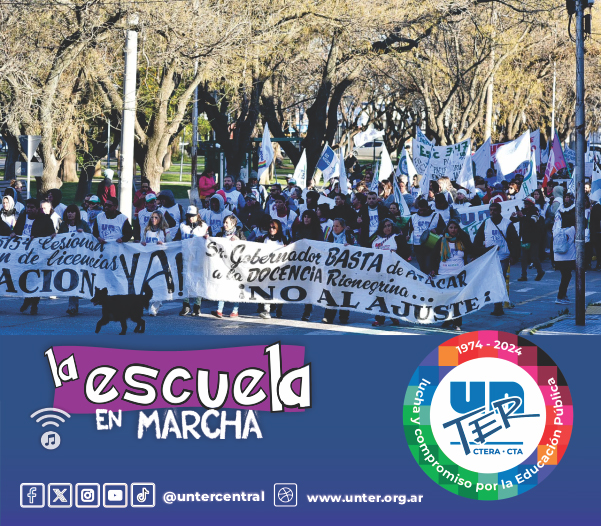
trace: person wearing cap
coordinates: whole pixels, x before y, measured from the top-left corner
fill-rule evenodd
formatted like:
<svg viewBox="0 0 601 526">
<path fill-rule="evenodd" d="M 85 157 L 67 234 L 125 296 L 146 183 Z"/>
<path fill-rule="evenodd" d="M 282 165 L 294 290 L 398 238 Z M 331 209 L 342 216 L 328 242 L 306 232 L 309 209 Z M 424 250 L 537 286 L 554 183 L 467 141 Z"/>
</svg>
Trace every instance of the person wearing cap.
<svg viewBox="0 0 601 526">
<path fill-rule="evenodd" d="M 191 205 L 186 209 L 185 221 L 180 224 L 179 229 L 173 241 L 179 241 L 197 237 L 203 237 L 208 238 L 211 234 L 209 226 L 201 219 L 197 206 Z M 201 312 L 201 297 L 188 297 L 184 299 L 182 309 L 179 313 L 180 316 L 186 316 L 191 314 L 193 316 L 200 316 Z M 192 305 L 192 311 L 190 308 Z"/>
<path fill-rule="evenodd" d="M 544 221 L 540 215 L 533 197 L 529 196 L 524 199 L 524 208 L 513 213 L 509 219 L 514 223 L 519 223 L 519 233 L 521 244 L 521 256 L 522 274 L 518 281 L 527 281 L 527 272 L 529 264 L 531 260 L 537 272 L 535 281 L 540 281 L 545 274 L 542 268 L 539 257 L 540 246 L 543 236 L 544 230 Z"/>
<path fill-rule="evenodd" d="M 93 235 L 103 244 L 109 242 L 126 243 L 133 237 L 133 229 L 127 217 L 118 210 L 118 203 L 117 198 L 107 197 L 103 207 L 104 211 L 98 215 L 95 223 L 93 227 Z"/>
<path fill-rule="evenodd" d="M 102 205 L 106 202 L 109 197 L 117 200 L 116 186 L 113 184 L 114 172 L 112 169 L 108 168 L 103 171 L 104 179 L 99 183 L 96 194 L 99 198 Z"/>
<path fill-rule="evenodd" d="M 240 212 L 238 216 L 243 225 L 250 231 L 251 231 L 259 225 L 262 217 L 266 215 L 257 200 L 256 195 L 252 192 L 248 192 L 245 196 L 245 205 Z"/>
<path fill-rule="evenodd" d="M 576 249 L 575 245 L 576 221 L 576 217 L 574 201 L 574 195 L 570 192 L 565 192 L 563 199 L 563 204 L 559 207 L 555 216 L 555 220 L 553 228 L 553 244 L 555 267 L 561 274 L 561 278 L 557 297 L 555 303 L 567 305 L 571 303 L 567 295 L 568 286 L 571 280 L 572 271 L 576 269 Z"/>
<path fill-rule="evenodd" d="M 473 250 L 475 254 L 481 255 L 487 251 L 492 247 L 497 247 L 504 281 L 508 276 L 508 271 L 510 262 L 514 264 L 518 262 L 520 251 L 520 244 L 519 237 L 511 221 L 502 217 L 502 209 L 500 203 L 493 203 L 489 205 L 489 211 L 490 217 L 484 220 L 477 231 L 473 244 Z M 499 316 L 504 315 L 503 302 L 495 303 L 492 315 Z"/>
<path fill-rule="evenodd" d="M 102 211 L 100 204 L 100 200 L 98 196 L 94 194 L 89 194 L 89 196 L 86 196 L 87 205 L 86 209 L 88 226 L 89 224 L 91 231 L 93 231 L 93 227 L 96 222 L 97 217 Z"/>
<path fill-rule="evenodd" d="M 159 208 L 156 194 L 152 193 L 148 193 L 145 198 L 145 208 L 139 211 L 138 215 L 138 219 L 137 226 L 135 233 L 135 240 L 139 241 L 141 236 L 141 232 L 143 232 L 148 224 L 151 216 L 153 212 Z"/>
<path fill-rule="evenodd" d="M 465 189 L 459 189 L 457 192 L 455 201 L 454 208 L 461 213 L 462 210 L 470 207 L 473 205 L 469 201 L 469 195 Z"/>
</svg>

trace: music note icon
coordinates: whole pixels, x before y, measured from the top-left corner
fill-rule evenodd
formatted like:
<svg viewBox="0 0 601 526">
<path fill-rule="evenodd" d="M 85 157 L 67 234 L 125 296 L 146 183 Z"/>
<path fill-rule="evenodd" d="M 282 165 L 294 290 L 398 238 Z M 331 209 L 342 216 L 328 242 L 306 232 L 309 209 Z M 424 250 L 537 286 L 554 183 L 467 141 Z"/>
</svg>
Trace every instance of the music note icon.
<svg viewBox="0 0 601 526">
<path fill-rule="evenodd" d="M 60 445 L 60 435 L 55 432 L 47 432 L 42 435 L 41 440 L 43 447 L 50 450 L 55 449 Z"/>
<path fill-rule="evenodd" d="M 150 493 L 149 492 L 146 488 L 143 488 L 142 492 L 137 495 L 137 498 L 138 502 L 145 502 L 146 498 L 146 495 Z"/>
</svg>

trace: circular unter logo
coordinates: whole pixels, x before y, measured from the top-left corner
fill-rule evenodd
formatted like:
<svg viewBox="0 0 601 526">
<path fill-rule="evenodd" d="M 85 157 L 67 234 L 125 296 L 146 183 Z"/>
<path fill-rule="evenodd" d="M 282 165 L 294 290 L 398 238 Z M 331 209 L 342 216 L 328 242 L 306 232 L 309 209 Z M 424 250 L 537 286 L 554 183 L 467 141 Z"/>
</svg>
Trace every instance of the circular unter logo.
<svg viewBox="0 0 601 526">
<path fill-rule="evenodd" d="M 554 361 L 541 349 L 524 339 L 512 334 L 493 331 L 481 331 L 460 335 L 444 343 L 428 355 L 414 374 L 405 396 L 403 415 L 405 434 L 412 454 L 426 474 L 445 489 L 461 496 L 479 500 L 500 500 L 518 495 L 536 486 L 553 471 L 565 453 L 572 431 L 573 415 L 571 395 L 564 377 Z"/>
</svg>

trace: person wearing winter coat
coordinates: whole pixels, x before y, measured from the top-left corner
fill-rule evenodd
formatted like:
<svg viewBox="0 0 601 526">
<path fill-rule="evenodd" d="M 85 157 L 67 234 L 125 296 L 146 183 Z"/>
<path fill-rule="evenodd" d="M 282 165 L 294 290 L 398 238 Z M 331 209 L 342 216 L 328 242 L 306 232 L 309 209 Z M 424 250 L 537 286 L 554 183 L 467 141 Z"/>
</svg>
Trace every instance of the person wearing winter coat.
<svg viewBox="0 0 601 526">
<path fill-rule="evenodd" d="M 572 304 L 567 295 L 568 286 L 571 280 L 572 272 L 576 267 L 576 246 L 575 248 L 576 218 L 574 200 L 574 195 L 570 192 L 566 192 L 563 198 L 563 203 L 557 210 L 553 230 L 553 244 L 555 267 L 561 274 L 561 278 L 555 303 L 566 305 Z"/>
<path fill-rule="evenodd" d="M 545 274 L 542 268 L 539 257 L 540 251 L 540 246 L 543 236 L 544 222 L 541 217 L 533 197 L 529 196 L 524 200 L 524 208 L 513 213 L 509 219 L 514 223 L 520 223 L 519 233 L 521 242 L 521 256 L 522 274 L 518 281 L 527 281 L 527 271 L 531 261 L 538 272 L 534 281 L 540 281 Z"/>
</svg>

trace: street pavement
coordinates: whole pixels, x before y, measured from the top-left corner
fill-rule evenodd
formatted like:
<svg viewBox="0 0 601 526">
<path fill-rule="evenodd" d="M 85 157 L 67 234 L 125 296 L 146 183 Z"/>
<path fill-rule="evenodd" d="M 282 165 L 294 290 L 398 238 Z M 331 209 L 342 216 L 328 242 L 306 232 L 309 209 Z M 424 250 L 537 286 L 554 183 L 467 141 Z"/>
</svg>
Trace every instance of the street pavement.
<svg viewBox="0 0 601 526">
<path fill-rule="evenodd" d="M 393 327 L 388 317 L 384 327 L 372 328 L 373 315 L 351 312 L 349 325 L 340 325 L 337 318 L 333 325 L 322 324 L 323 308 L 315 307 L 310 322 L 300 321 L 303 305 L 286 304 L 283 308 L 284 318 L 265 320 L 258 317 L 256 304 L 241 304 L 239 318 L 229 318 L 232 304 L 226 304 L 224 318 L 218 319 L 209 313 L 216 308 L 216 302 L 202 301 L 202 317 L 180 317 L 181 301 L 164 302 L 157 317 L 146 316 L 146 334 L 153 335 L 263 335 L 276 336 L 281 334 L 308 335 L 364 334 L 375 335 L 431 335 L 436 333 L 451 334 L 457 333 L 440 327 L 441 323 L 432 325 L 417 325 L 401 322 L 401 327 Z M 463 331 L 486 330 L 500 330 L 516 334 L 530 327 L 545 323 L 561 315 L 574 314 L 574 305 L 557 305 L 555 301 L 561 273 L 552 270 L 550 262 L 546 261 L 542 264 L 547 273 L 540 282 L 533 281 L 537 271 L 529 269 L 528 282 L 516 282 L 521 273 L 519 265 L 511 267 L 510 296 L 515 308 L 505 309 L 506 314 L 501 317 L 491 316 L 492 306 L 488 306 L 463 318 Z M 35 316 L 18 313 L 23 299 L 3 297 L 0 303 L 0 335 L 93 334 L 98 320 L 101 316 L 101 308 L 93 306 L 89 300 L 80 300 L 80 314 L 74 318 L 66 315 L 67 299 L 55 299 L 43 298 L 39 305 L 39 314 Z M 601 302 L 601 272 L 591 272 L 586 273 L 586 303 Z M 111 322 L 101 330 L 101 334 L 118 334 L 121 330 L 119 322 Z M 133 332 L 135 324 L 128 319 L 128 337 L 138 337 Z M 567 295 L 574 301 L 575 293 L 574 277 Z M 592 317 L 591 323 L 600 324 L 600 317 Z"/>
</svg>

